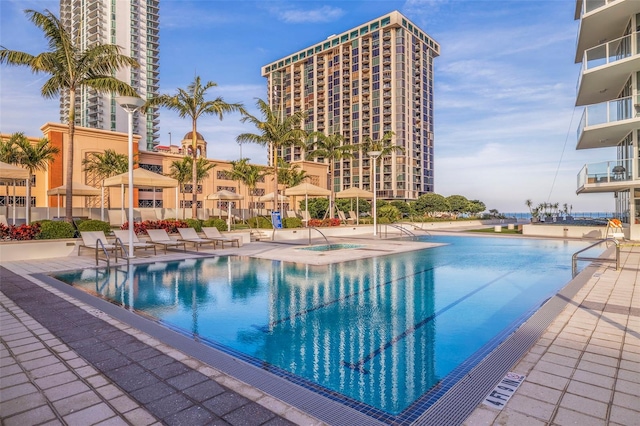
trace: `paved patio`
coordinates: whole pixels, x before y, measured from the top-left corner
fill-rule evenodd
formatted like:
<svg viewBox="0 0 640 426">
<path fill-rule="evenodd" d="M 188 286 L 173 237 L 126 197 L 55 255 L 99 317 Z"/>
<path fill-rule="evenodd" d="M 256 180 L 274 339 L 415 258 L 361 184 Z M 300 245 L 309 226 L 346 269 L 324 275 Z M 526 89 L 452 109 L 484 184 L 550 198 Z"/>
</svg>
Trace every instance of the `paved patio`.
<svg viewBox="0 0 640 426">
<path fill-rule="evenodd" d="M 312 416 L 205 364 L 38 281 L 31 274 L 96 266 L 91 256 L 3 263 L 0 269 L 0 411 L 3 425 L 56 424 L 189 424 L 254 425 L 323 424 Z M 607 265 L 599 268 L 530 350 L 512 370 L 528 376 L 504 409 L 499 411 L 481 404 L 466 421 L 466 425 L 517 424 L 605 424 L 634 425 L 640 417 L 640 292 L 636 285 L 640 261 L 640 246 L 623 249 L 622 269 L 617 272 Z M 269 251 L 283 249 L 267 243 L 253 243 L 237 249 L 225 250 L 223 254 L 268 255 Z M 185 258 L 184 252 L 173 252 L 153 259 L 168 260 Z M 146 262 L 150 259 L 139 258 L 135 262 Z"/>
</svg>

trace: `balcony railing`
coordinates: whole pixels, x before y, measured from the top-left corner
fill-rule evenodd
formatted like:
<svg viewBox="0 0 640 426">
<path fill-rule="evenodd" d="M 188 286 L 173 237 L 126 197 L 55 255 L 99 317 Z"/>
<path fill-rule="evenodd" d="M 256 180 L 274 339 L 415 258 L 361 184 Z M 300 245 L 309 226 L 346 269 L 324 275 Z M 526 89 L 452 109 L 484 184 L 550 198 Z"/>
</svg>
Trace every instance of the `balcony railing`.
<svg viewBox="0 0 640 426">
<path fill-rule="evenodd" d="M 633 103 L 633 97 L 628 97 L 622 98 L 598 104 L 590 105 L 585 108 L 581 119 L 577 129 L 577 137 L 579 141 L 586 126 L 592 126 L 601 124 L 612 123 L 633 118 L 636 116 L 636 109 Z"/>
<path fill-rule="evenodd" d="M 581 188 L 588 184 L 611 183 L 618 183 L 632 180 L 631 160 L 616 160 L 612 161 L 590 164 L 586 164 L 579 173 L 577 177 L 577 187 Z"/>
<path fill-rule="evenodd" d="M 582 3 L 581 13 L 580 14 L 581 16 L 594 10 L 607 5 L 614 2 L 619 0 L 583 0 Z"/>
<path fill-rule="evenodd" d="M 636 32 L 594 47 L 589 49 L 584 52 L 583 61 L 583 71 L 585 71 L 599 66 L 612 63 L 640 53 L 639 45 L 640 33 Z"/>
</svg>

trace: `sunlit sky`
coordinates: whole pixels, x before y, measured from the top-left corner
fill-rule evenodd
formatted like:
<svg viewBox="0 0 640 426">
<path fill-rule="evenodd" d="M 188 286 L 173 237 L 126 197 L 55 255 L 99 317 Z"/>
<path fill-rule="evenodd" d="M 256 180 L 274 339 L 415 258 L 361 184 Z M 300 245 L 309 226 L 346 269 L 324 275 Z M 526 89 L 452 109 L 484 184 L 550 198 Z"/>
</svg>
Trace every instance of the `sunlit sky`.
<svg viewBox="0 0 640 426">
<path fill-rule="evenodd" d="M 616 159 L 614 149 L 576 151 L 576 130 L 583 109 L 574 107 L 579 65 L 573 63 L 578 22 L 573 20 L 575 1 L 514 0 L 510 1 L 452 0 L 316 1 L 191 1 L 161 0 L 160 5 L 160 85 L 162 93 L 173 94 L 177 88 L 186 88 L 196 74 L 219 85 L 210 91 L 212 97 L 222 96 L 226 102 L 240 102 L 255 113 L 255 98 L 266 98 L 266 81 L 260 74 L 261 66 L 394 10 L 400 11 L 441 45 L 441 54 L 434 62 L 435 116 L 435 192 L 446 196 L 457 194 L 484 201 L 488 208 L 506 212 L 526 212 L 525 200 L 573 205 L 573 212 L 614 210 L 613 194 L 588 194 L 576 196 L 576 176 L 584 164 Z M 40 128 L 45 122 L 59 122 L 58 100 L 46 100 L 39 94 L 47 76 L 31 74 L 27 69 L 2 66 L 0 70 L 0 133 L 23 132 L 30 136 L 42 136 Z M 24 9 L 59 11 L 59 1 L 0 0 L 0 44 L 7 48 L 36 54 L 48 48 L 41 32 L 25 16 Z M 234 138 L 241 132 L 255 132 L 254 128 L 239 122 L 239 115 L 231 114 L 221 121 L 213 117 L 201 118 L 197 128 L 208 141 L 208 157 L 231 160 L 240 158 L 240 148 Z M 190 130 L 190 122 L 167 110 L 160 110 L 160 142 L 164 145 L 175 144 Z M 266 164 L 266 152 L 263 147 L 244 144 L 241 154 L 258 164 Z"/>
</svg>

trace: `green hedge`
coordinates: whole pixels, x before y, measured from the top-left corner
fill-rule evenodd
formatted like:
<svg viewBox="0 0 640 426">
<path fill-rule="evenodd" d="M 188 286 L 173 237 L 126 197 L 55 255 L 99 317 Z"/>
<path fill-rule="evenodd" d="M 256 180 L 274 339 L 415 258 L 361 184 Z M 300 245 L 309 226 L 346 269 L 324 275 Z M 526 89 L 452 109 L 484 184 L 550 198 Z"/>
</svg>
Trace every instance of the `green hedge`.
<svg viewBox="0 0 640 426">
<path fill-rule="evenodd" d="M 254 217 L 249 219 L 248 222 L 250 227 L 253 228 L 272 229 L 273 227 L 271 221 L 264 217 L 258 216 L 260 217 Z"/>
<path fill-rule="evenodd" d="M 302 220 L 299 218 L 284 218 L 282 222 L 283 222 L 283 227 L 286 228 L 301 228 L 302 226 Z"/>
<path fill-rule="evenodd" d="M 111 228 L 110 223 L 98 220 L 85 220 L 77 224 L 77 228 L 79 232 L 94 231 L 102 231 L 107 235 L 111 232 Z"/>
<path fill-rule="evenodd" d="M 206 220 L 202 223 L 202 227 L 215 227 L 220 231 L 227 231 L 227 223 L 225 220 L 218 218 L 211 218 Z"/>
<path fill-rule="evenodd" d="M 72 224 L 64 221 L 52 221 L 46 220 L 40 222 L 41 227 L 41 231 L 37 239 L 53 239 L 74 238 L 75 230 Z"/>
<path fill-rule="evenodd" d="M 200 232 L 202 231 L 202 227 L 203 221 L 199 220 L 200 219 L 187 218 L 189 219 L 185 219 L 185 222 L 189 225 L 187 226 L 193 228 L 197 231 L 195 232 Z"/>
</svg>

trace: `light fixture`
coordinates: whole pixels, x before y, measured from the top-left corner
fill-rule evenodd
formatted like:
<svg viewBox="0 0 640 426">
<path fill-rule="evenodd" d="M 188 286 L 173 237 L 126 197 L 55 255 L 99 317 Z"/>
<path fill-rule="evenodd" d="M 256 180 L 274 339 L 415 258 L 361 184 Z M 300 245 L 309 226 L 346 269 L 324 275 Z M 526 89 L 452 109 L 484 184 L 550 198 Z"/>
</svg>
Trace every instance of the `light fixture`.
<svg viewBox="0 0 640 426">
<path fill-rule="evenodd" d="M 133 202 L 133 113 L 141 108 L 145 103 L 145 101 L 139 97 L 130 97 L 119 97 L 115 98 L 116 102 L 127 112 L 128 116 L 128 171 L 129 201 L 128 239 L 129 237 L 128 245 L 129 249 L 128 256 L 129 259 L 134 257 L 134 243 L 133 245 L 134 237 Z"/>
</svg>

